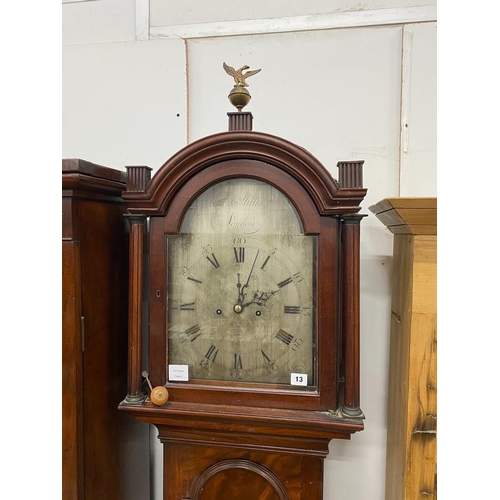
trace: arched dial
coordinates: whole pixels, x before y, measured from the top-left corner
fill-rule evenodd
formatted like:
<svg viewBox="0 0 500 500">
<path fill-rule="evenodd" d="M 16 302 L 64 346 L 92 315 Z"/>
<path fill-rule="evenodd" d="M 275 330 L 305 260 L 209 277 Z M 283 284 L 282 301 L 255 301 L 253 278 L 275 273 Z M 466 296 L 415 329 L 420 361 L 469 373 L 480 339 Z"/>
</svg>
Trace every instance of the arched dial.
<svg viewBox="0 0 500 500">
<path fill-rule="evenodd" d="M 286 198 L 274 188 L 261 182 L 244 179 L 224 182 L 211 188 L 200 197 L 187 217 L 190 228 L 188 233 L 168 237 L 169 285 L 168 320 L 168 363 L 176 365 L 189 365 L 189 379 L 199 379 L 289 384 L 291 373 L 307 375 L 308 385 L 314 386 L 314 314 L 313 281 L 315 238 L 301 234 L 296 214 Z M 271 211 L 263 202 L 270 195 L 275 201 Z M 295 234 L 289 230 L 294 226 Z"/>
</svg>

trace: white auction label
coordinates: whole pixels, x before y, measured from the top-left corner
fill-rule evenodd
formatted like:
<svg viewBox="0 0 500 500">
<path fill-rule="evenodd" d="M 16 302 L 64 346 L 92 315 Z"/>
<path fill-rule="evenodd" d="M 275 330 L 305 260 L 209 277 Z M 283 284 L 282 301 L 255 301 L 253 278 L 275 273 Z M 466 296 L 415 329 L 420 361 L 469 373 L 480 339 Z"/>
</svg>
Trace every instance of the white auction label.
<svg viewBox="0 0 500 500">
<path fill-rule="evenodd" d="M 307 386 L 307 378 L 308 378 L 307 374 L 292 373 L 291 376 L 291 385 Z"/>
<path fill-rule="evenodd" d="M 188 365 L 174 365 L 170 364 L 169 367 L 169 381 L 189 381 Z"/>
</svg>

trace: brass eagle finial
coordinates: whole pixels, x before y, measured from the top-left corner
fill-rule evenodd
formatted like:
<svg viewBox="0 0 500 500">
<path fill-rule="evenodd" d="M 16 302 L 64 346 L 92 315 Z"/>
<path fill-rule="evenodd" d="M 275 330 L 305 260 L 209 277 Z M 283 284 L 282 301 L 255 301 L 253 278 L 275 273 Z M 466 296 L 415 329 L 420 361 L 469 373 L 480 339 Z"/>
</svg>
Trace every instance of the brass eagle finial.
<svg viewBox="0 0 500 500">
<path fill-rule="evenodd" d="M 256 74 L 262 70 L 260 69 L 243 72 L 245 70 L 249 69 L 249 66 L 247 65 L 242 66 L 240 69 L 236 70 L 232 67 L 223 62 L 223 67 L 227 74 L 233 77 L 235 82 L 235 86 L 249 87 L 245 79 Z"/>
</svg>

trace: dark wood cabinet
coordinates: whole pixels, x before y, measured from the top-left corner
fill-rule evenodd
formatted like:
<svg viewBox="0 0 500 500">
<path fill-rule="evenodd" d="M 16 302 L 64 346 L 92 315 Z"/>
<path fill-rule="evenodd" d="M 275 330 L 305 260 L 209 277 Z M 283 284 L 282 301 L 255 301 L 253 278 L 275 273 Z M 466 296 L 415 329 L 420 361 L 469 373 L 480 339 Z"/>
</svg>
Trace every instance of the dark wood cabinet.
<svg viewBox="0 0 500 500">
<path fill-rule="evenodd" d="M 120 462 L 126 453 L 121 448 L 127 426 L 117 407 L 126 389 L 127 357 L 128 262 L 128 225 L 123 215 L 126 209 L 120 196 L 125 187 L 125 173 L 78 159 L 62 160 L 62 445 L 62 499 L 67 500 L 121 499 L 125 496 L 120 490 Z"/>
</svg>

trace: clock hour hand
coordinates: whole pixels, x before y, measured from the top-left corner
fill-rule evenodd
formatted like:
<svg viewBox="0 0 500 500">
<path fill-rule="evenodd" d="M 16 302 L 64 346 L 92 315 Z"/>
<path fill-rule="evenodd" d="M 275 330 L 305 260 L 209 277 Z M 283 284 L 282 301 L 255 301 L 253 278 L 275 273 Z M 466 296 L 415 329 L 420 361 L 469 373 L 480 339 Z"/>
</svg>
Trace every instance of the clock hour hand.
<svg viewBox="0 0 500 500">
<path fill-rule="evenodd" d="M 238 291 L 238 303 L 242 303 L 244 299 L 244 294 L 242 290 L 242 286 L 240 280 L 240 273 L 237 273 L 238 279 L 237 286 L 236 284 Z"/>
<path fill-rule="evenodd" d="M 261 306 L 264 306 L 268 299 L 272 297 L 275 293 L 279 292 L 281 290 L 278 290 L 280 289 L 268 292 L 264 292 L 256 291 L 251 301 L 248 302 L 240 305 L 243 308 L 249 305 L 254 304 Z"/>
<path fill-rule="evenodd" d="M 261 294 L 258 300 L 259 305 L 266 305 L 261 303 L 261 302 L 265 302 L 270 298 L 276 293 L 280 291 L 280 289 L 278 289 L 273 291 L 267 292 L 258 292 Z"/>
</svg>

